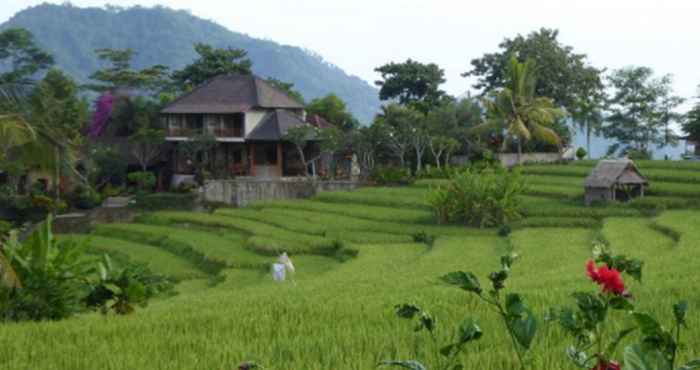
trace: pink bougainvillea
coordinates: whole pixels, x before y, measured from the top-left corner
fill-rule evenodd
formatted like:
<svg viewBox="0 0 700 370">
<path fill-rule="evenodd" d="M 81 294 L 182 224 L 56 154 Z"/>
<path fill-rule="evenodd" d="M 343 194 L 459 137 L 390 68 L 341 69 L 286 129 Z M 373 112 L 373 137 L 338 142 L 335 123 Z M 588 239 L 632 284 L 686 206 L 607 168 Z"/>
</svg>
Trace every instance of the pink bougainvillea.
<svg viewBox="0 0 700 370">
<path fill-rule="evenodd" d="M 106 127 L 113 109 L 115 97 L 110 93 L 106 92 L 97 99 L 95 103 L 95 112 L 88 130 L 88 136 L 93 137 L 98 137 L 102 135 Z"/>
</svg>

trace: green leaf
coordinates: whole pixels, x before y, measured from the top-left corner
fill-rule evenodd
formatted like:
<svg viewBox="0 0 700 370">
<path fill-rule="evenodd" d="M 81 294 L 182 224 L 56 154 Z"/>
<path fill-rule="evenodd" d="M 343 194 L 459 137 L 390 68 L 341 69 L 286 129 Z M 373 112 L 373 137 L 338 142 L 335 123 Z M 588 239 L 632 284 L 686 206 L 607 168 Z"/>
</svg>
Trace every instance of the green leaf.
<svg viewBox="0 0 700 370">
<path fill-rule="evenodd" d="M 502 269 L 509 272 L 513 264 L 519 257 L 517 253 L 510 253 L 512 254 L 505 255 L 501 257 L 501 263 Z"/>
<path fill-rule="evenodd" d="M 430 332 L 434 332 L 433 331 L 435 327 L 435 319 L 429 314 L 425 312 L 423 312 L 420 317 L 420 327 L 424 328 Z"/>
<path fill-rule="evenodd" d="M 676 370 L 691 370 L 700 369 L 700 359 L 696 359 L 687 363 L 681 367 Z"/>
<path fill-rule="evenodd" d="M 460 325 L 459 332 L 459 343 L 464 344 L 471 341 L 478 340 L 482 337 L 483 333 L 481 329 L 476 322 L 472 319 L 467 319 Z"/>
<path fill-rule="evenodd" d="M 104 287 L 115 295 L 118 295 L 122 293 L 122 289 L 116 285 L 111 283 L 106 283 L 102 285 L 104 286 Z"/>
<path fill-rule="evenodd" d="M 655 318 L 650 315 L 645 313 L 636 312 L 632 314 L 633 318 L 639 327 L 643 335 L 648 336 L 654 336 L 658 335 L 662 332 L 660 324 L 656 320 Z"/>
<path fill-rule="evenodd" d="M 461 364 L 457 364 L 452 367 L 452 370 L 464 370 L 464 366 Z"/>
<path fill-rule="evenodd" d="M 681 301 L 674 305 L 673 308 L 674 315 L 676 322 L 677 325 L 683 325 L 687 324 L 685 319 L 688 309 L 688 302 L 686 301 Z"/>
<path fill-rule="evenodd" d="M 611 308 L 618 310 L 630 311 L 634 309 L 634 305 L 632 303 L 628 298 L 621 296 L 615 296 L 610 299 L 609 303 Z"/>
<path fill-rule="evenodd" d="M 648 350 L 644 350 L 642 346 L 636 345 L 625 347 L 624 356 L 624 370 L 672 370 L 669 362 L 665 358 L 661 352 L 655 349 Z"/>
<path fill-rule="evenodd" d="M 377 367 L 388 366 L 398 367 L 406 369 L 415 370 L 428 370 L 425 366 L 419 362 L 414 360 L 404 361 L 389 360 L 387 361 L 383 361 L 377 365 Z"/>
<path fill-rule="evenodd" d="M 107 280 L 107 270 L 104 265 L 102 262 L 98 263 L 98 271 L 101 282 Z"/>
<path fill-rule="evenodd" d="M 409 304 L 401 304 L 395 306 L 395 311 L 397 315 L 401 318 L 411 319 L 422 310 L 417 305 Z"/>
<path fill-rule="evenodd" d="M 481 294 L 482 290 L 478 278 L 474 274 L 470 272 L 465 272 L 460 271 L 448 273 L 440 278 L 440 279 L 449 284 L 458 286 L 462 289 L 468 291 L 478 294 Z"/>
<path fill-rule="evenodd" d="M 518 319 L 512 320 L 510 325 L 513 334 L 518 343 L 525 349 L 530 349 L 531 345 L 536 333 L 537 329 L 537 322 L 533 314 L 528 310 L 526 310 L 526 316 Z"/>
<path fill-rule="evenodd" d="M 608 345 L 605 352 L 607 355 L 612 356 L 620 342 L 628 335 L 636 330 L 638 328 L 632 327 L 633 328 L 622 329 Z"/>
<path fill-rule="evenodd" d="M 606 305 L 600 298 L 600 297 L 594 294 L 586 292 L 579 292 L 572 294 L 576 300 L 580 311 L 585 318 L 589 323 L 594 325 L 605 320 L 607 313 Z"/>
<path fill-rule="evenodd" d="M 502 271 L 493 272 L 489 275 L 489 279 L 492 283 L 492 285 L 495 291 L 499 291 L 505 287 L 505 282 L 507 279 L 509 275 L 507 270 L 500 270 Z"/>
<path fill-rule="evenodd" d="M 526 309 L 519 294 L 510 293 L 506 295 L 506 300 L 505 304 L 506 312 L 510 315 L 516 317 L 520 317 L 524 313 Z"/>
</svg>

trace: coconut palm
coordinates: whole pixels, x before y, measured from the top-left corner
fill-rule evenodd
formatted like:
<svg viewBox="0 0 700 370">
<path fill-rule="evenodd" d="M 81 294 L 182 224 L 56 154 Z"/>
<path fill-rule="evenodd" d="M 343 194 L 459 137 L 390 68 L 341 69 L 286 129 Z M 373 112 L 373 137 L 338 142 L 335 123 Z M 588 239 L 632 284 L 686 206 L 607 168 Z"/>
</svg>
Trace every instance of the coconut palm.
<svg viewBox="0 0 700 370">
<path fill-rule="evenodd" d="M 551 127 L 558 119 L 564 116 L 564 111 L 556 106 L 551 98 L 536 96 L 535 89 L 537 80 L 535 62 L 530 59 L 523 63 L 518 62 L 516 58 L 512 57 L 510 63 L 505 87 L 490 93 L 483 103 L 487 110 L 487 117 L 484 123 L 474 128 L 473 130 L 501 130 L 506 132 L 506 140 L 504 140 L 504 147 L 510 142 L 516 141 L 519 159 L 522 153 L 522 145 L 534 138 L 556 145 L 561 145 L 561 139 Z"/>
</svg>

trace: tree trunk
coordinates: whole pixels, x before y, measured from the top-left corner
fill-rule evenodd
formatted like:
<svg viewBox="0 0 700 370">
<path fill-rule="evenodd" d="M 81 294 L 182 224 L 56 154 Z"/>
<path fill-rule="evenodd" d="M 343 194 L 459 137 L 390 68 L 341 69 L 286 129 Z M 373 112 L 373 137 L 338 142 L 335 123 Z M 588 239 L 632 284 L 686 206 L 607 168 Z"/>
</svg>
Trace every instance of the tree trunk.
<svg viewBox="0 0 700 370">
<path fill-rule="evenodd" d="M 422 160 L 423 150 L 420 150 L 416 147 L 415 149 L 417 158 L 416 159 L 416 173 L 419 173 L 422 169 Z"/>
<path fill-rule="evenodd" d="M 55 158 L 53 180 L 54 194 L 54 198 L 57 203 L 60 199 L 60 186 L 59 188 L 60 176 L 61 156 L 59 148 L 55 148 Z"/>
<path fill-rule="evenodd" d="M 592 158 L 591 149 L 591 127 L 589 122 L 587 120 L 586 122 L 586 127 L 587 151 L 588 159 L 590 159 Z"/>
<path fill-rule="evenodd" d="M 296 145 L 297 150 L 300 156 L 300 158 L 304 167 L 304 172 L 305 176 L 309 177 L 308 164 L 306 161 L 302 146 Z"/>
<path fill-rule="evenodd" d="M 520 139 L 518 139 L 517 146 L 517 161 L 518 165 L 523 164 L 521 163 L 522 159 L 522 144 Z"/>
</svg>

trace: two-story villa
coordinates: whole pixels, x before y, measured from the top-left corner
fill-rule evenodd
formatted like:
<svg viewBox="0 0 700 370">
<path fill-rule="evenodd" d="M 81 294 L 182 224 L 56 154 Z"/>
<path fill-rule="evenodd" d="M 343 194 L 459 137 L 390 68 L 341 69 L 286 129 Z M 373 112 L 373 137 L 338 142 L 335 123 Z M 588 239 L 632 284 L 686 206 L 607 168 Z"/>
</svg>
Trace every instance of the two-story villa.
<svg viewBox="0 0 700 370">
<path fill-rule="evenodd" d="M 264 80 L 254 75 L 220 75 L 176 99 L 161 111 L 166 130 L 166 140 L 174 144 L 169 166 L 174 174 L 192 174 L 191 162 L 178 149 L 177 143 L 188 140 L 197 135 L 208 133 L 216 137 L 217 144 L 209 157 L 208 169 L 217 176 L 249 176 L 269 178 L 298 175 L 304 172 L 293 146 L 289 143 L 285 143 L 283 139 L 289 128 L 307 124 L 303 105 L 290 97 L 284 92 L 272 86 Z"/>
</svg>

